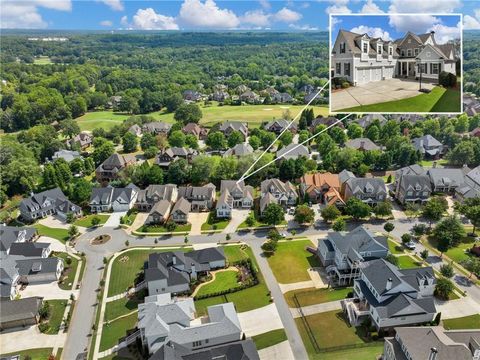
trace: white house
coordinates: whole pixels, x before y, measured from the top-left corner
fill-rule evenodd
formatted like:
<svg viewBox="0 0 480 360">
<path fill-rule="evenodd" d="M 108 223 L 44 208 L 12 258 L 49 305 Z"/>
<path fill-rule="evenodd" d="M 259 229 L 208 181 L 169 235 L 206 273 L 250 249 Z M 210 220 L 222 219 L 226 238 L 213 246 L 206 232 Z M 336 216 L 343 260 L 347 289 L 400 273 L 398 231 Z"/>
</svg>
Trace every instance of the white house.
<svg viewBox="0 0 480 360">
<path fill-rule="evenodd" d="M 423 79 L 437 80 L 440 72 L 444 71 L 456 74 L 456 66 L 457 56 L 454 44 L 438 44 L 434 36 L 435 32 L 417 35 L 408 31 L 403 38 L 393 41 L 389 41 L 378 38 L 373 38 L 366 34 L 360 34 L 340 29 L 332 49 L 332 67 L 333 77 L 343 77 L 353 84 L 357 85 L 394 78 L 418 78 L 421 66 Z"/>
</svg>

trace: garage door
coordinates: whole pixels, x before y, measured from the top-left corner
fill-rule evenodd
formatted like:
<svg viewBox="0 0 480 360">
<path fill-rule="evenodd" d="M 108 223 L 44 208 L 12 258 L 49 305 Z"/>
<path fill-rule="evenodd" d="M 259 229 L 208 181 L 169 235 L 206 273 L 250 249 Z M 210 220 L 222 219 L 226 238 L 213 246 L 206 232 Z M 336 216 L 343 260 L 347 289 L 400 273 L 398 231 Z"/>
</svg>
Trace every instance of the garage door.
<svg viewBox="0 0 480 360">
<path fill-rule="evenodd" d="M 384 68 L 384 73 L 383 78 L 388 79 L 389 79 L 393 78 L 393 74 L 394 70 L 393 66 L 389 66 Z"/>
<path fill-rule="evenodd" d="M 358 69 L 357 74 L 357 83 L 360 84 L 364 84 L 370 81 L 370 69 Z"/>
<path fill-rule="evenodd" d="M 373 68 L 371 69 L 372 75 L 371 77 L 372 81 L 380 81 L 382 78 L 382 70 L 379 66 L 378 68 Z"/>
</svg>

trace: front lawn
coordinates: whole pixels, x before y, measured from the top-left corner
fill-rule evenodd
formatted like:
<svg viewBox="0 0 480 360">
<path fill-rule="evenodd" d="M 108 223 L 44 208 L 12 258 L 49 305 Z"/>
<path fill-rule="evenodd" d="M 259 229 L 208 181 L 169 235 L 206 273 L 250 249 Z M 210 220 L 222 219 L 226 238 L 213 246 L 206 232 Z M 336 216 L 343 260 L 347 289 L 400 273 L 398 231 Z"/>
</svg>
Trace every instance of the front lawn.
<svg viewBox="0 0 480 360">
<path fill-rule="evenodd" d="M 467 260 L 473 255 L 469 254 L 471 253 L 465 252 L 472 248 L 473 244 L 474 246 L 473 238 L 471 243 L 461 243 L 457 246 L 449 249 L 445 254 L 447 256 L 454 261 L 458 263 L 460 263 Z"/>
<path fill-rule="evenodd" d="M 378 342 L 380 343 L 376 343 L 371 346 L 364 346 L 364 347 L 345 350 L 340 350 L 318 354 L 316 354 L 312 357 L 311 355 L 310 359 L 318 360 L 343 360 L 347 359 L 364 360 L 374 360 L 378 358 L 383 353 L 384 347 L 383 343 Z"/>
<path fill-rule="evenodd" d="M 308 240 L 291 240 L 279 242 L 276 250 L 274 254 L 268 258 L 268 262 L 278 282 L 284 284 L 306 281 L 311 279 L 307 271 L 308 268 L 320 266 L 320 262 L 316 256 L 305 249 L 313 244 Z"/>
<path fill-rule="evenodd" d="M 67 304 L 67 300 L 48 300 L 44 302 L 49 306 L 49 316 L 47 320 L 48 327 L 44 333 L 51 335 L 58 334 L 63 318 Z"/>
<path fill-rule="evenodd" d="M 398 261 L 398 267 L 401 269 L 406 269 L 417 268 L 422 266 L 422 263 L 418 261 L 410 256 L 406 255 L 402 256 L 399 256 L 397 257 Z"/>
<path fill-rule="evenodd" d="M 246 252 L 249 250 L 248 246 L 244 245 L 232 245 L 230 246 L 223 246 L 224 253 L 228 263 L 231 264 L 249 258 L 249 254 Z"/>
<path fill-rule="evenodd" d="M 142 303 L 146 294 L 146 290 L 142 290 L 133 297 L 131 298 L 123 297 L 123 298 L 108 302 L 106 304 L 104 319 L 104 321 L 110 321 L 115 319 L 121 316 L 126 315 L 137 309 L 139 303 Z"/>
<path fill-rule="evenodd" d="M 12 353 L 4 354 L 2 352 L 1 357 L 9 358 L 9 356 L 19 355 L 20 356 L 19 360 L 49 360 L 49 358 L 53 351 L 53 348 L 33 348 L 35 349 L 31 349 L 13 352 Z M 55 359 L 59 359 L 58 355 Z"/>
<path fill-rule="evenodd" d="M 252 225 L 250 226 L 247 224 L 247 220 L 243 221 L 238 227 L 238 229 L 245 229 L 250 227 L 254 228 L 260 227 L 264 227 L 273 226 L 264 222 L 260 217 L 256 211 L 254 211 L 254 221 Z M 284 218 L 280 223 L 276 224 L 277 226 L 280 225 L 287 225 L 287 222 Z"/>
<path fill-rule="evenodd" d="M 251 337 L 256 346 L 257 350 L 260 350 L 268 347 L 273 346 L 287 340 L 287 336 L 283 328 L 271 331 Z"/>
<path fill-rule="evenodd" d="M 78 226 L 89 228 L 93 226 L 91 222 L 93 218 L 98 217 L 100 220 L 99 226 L 104 224 L 108 219 L 111 215 L 99 214 L 91 214 L 93 215 L 88 215 L 75 220 L 74 224 Z"/>
<path fill-rule="evenodd" d="M 312 288 L 302 289 L 290 291 L 284 294 L 286 300 L 289 307 L 293 308 L 297 307 L 294 297 L 296 296 L 297 301 L 301 307 L 317 304 L 325 303 L 333 301 L 345 299 L 347 297 L 348 293 L 352 291 L 352 288 L 346 287 L 348 288 L 329 288 L 331 289 L 321 288 L 322 289 Z"/>
<path fill-rule="evenodd" d="M 225 229 L 225 227 L 229 224 L 230 220 L 231 219 L 218 218 L 216 217 L 216 213 L 217 212 L 213 211 L 209 213 L 209 214 L 206 222 L 202 224 L 201 229 L 202 231 L 221 230 Z"/>
<path fill-rule="evenodd" d="M 62 279 L 59 283 L 59 287 L 64 290 L 72 290 L 73 284 L 77 270 L 79 261 L 75 257 L 71 256 L 64 252 L 53 252 L 52 256 L 62 259 L 64 264 L 64 270 L 62 274 Z M 70 262 L 70 264 L 67 263 Z"/>
<path fill-rule="evenodd" d="M 234 288 L 238 286 L 238 282 L 237 277 L 238 272 L 233 270 L 229 270 L 227 271 L 221 271 L 215 273 L 215 280 L 209 283 L 202 286 L 196 294 L 198 296 L 202 296 L 216 293 L 228 290 Z"/>
<path fill-rule="evenodd" d="M 169 230 L 163 225 L 144 225 L 140 227 L 140 228 L 136 230 L 137 232 L 150 233 L 160 233 L 181 232 L 189 232 L 191 229 L 191 225 L 192 224 L 189 223 L 185 224 L 177 224 L 174 230 Z"/>
<path fill-rule="evenodd" d="M 395 254 L 393 255 L 404 254 L 404 249 L 402 246 L 390 239 L 388 241 L 388 245 L 390 253 Z"/>
<path fill-rule="evenodd" d="M 476 329 L 480 328 L 480 314 L 475 314 L 469 316 L 451 319 L 449 319 L 443 320 L 443 324 L 444 328 L 448 330 L 471 329 Z"/>
<path fill-rule="evenodd" d="M 373 112 L 459 112 L 461 108 L 460 104 L 460 94 L 459 90 L 450 88 L 446 89 L 438 86 L 435 86 L 429 94 L 426 93 L 403 99 L 368 105 L 363 105 L 346 109 L 337 110 L 340 112 L 360 112 L 364 113 Z"/>
<path fill-rule="evenodd" d="M 121 338 L 126 336 L 128 330 L 134 329 L 138 318 L 137 312 L 136 312 L 129 315 L 116 320 L 108 324 L 107 323 L 103 325 L 102 334 L 100 342 L 100 347 L 99 351 L 104 351 L 111 348 L 116 345 Z"/>
<path fill-rule="evenodd" d="M 422 166 L 423 167 L 433 167 L 434 162 L 435 163 L 438 165 L 443 165 L 441 166 L 448 165 L 448 160 L 444 159 L 440 159 L 438 160 L 421 160 L 418 164 Z"/>
<path fill-rule="evenodd" d="M 38 223 L 37 223 L 32 226 L 36 228 L 39 235 L 44 236 L 50 237 L 58 240 L 65 244 L 68 239 L 69 239 L 68 231 L 67 229 L 57 228 L 51 228 Z"/>
</svg>

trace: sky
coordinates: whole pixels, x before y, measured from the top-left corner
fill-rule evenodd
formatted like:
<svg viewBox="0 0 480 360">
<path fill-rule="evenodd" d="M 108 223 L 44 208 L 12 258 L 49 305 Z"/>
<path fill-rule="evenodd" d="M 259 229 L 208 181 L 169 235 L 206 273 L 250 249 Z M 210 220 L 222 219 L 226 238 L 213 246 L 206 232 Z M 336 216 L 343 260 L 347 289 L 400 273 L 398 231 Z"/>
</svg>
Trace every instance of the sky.
<svg viewBox="0 0 480 360">
<path fill-rule="evenodd" d="M 430 13 L 462 13 L 464 17 L 464 29 L 480 29 L 480 0 L 317 0 L 308 1 L 300 0 L 279 1 L 265 0 L 226 1 L 216 0 L 41 0 L 0 0 L 0 28 L 29 29 L 103 30 L 236 30 L 302 30 L 306 31 L 329 30 L 329 13 L 347 14 L 352 13 L 414 13 L 419 14 Z M 422 17 L 423 26 L 440 26 L 455 27 L 455 24 L 444 24 L 437 22 L 432 18 Z"/>
</svg>

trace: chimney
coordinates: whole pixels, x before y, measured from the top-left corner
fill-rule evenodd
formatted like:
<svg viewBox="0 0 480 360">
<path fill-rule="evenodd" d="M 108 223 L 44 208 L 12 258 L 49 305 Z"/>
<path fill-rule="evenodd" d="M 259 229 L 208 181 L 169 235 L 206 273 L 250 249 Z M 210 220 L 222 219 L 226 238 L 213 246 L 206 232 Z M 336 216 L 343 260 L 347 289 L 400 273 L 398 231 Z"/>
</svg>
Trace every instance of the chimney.
<svg viewBox="0 0 480 360">
<path fill-rule="evenodd" d="M 176 257 L 175 253 L 172 257 L 172 264 L 175 265 L 176 265 Z"/>
<path fill-rule="evenodd" d="M 392 279 L 390 278 L 388 278 L 386 286 L 386 289 L 387 291 L 391 289 L 392 287 Z"/>
<path fill-rule="evenodd" d="M 429 32 L 433 35 L 435 34 L 435 31 L 431 30 L 433 31 Z"/>
<path fill-rule="evenodd" d="M 360 149 L 364 149 L 365 145 L 365 141 L 362 140 L 360 143 Z"/>
<path fill-rule="evenodd" d="M 430 349 L 430 353 L 428 359 L 429 360 L 436 360 L 438 351 L 435 347 L 433 347 Z"/>
</svg>

